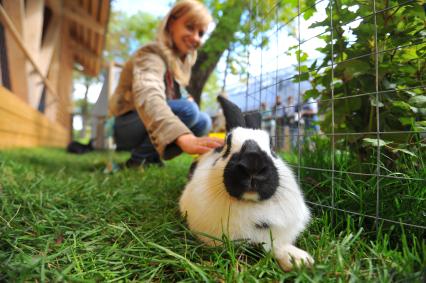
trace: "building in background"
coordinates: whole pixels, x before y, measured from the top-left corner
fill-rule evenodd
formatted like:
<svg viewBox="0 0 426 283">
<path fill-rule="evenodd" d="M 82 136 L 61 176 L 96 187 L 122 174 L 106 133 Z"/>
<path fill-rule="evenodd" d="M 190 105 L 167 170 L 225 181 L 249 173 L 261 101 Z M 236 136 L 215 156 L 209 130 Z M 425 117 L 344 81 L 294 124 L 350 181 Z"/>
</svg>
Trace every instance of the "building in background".
<svg viewBox="0 0 426 283">
<path fill-rule="evenodd" d="M 103 65 L 102 56 L 110 10 L 110 0 L 33 0 L 29 1 L 19 0 L 0 0 L 0 98 L 2 102 L 0 106 L 0 148 L 12 147 L 55 146 L 63 147 L 69 142 L 71 134 L 72 105 L 72 75 L 73 69 L 77 69 L 88 76 L 97 76 Z"/>
</svg>

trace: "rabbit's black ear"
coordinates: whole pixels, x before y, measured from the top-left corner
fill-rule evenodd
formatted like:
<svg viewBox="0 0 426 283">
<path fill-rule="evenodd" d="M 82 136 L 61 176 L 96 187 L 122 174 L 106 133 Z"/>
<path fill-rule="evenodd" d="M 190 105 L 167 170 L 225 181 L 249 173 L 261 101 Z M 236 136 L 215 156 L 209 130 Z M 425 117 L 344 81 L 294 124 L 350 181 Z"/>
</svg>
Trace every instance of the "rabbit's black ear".
<svg viewBox="0 0 426 283">
<path fill-rule="evenodd" d="M 225 117 L 226 123 L 226 131 L 228 132 L 234 128 L 239 127 L 246 127 L 246 123 L 242 113 L 239 107 L 235 104 L 231 102 L 231 101 L 220 95 L 219 94 L 218 99 L 218 100 L 223 110 L 223 113 Z"/>
<path fill-rule="evenodd" d="M 256 129 L 261 129 L 261 114 L 258 112 L 250 112 L 244 116 L 247 128 Z"/>
</svg>

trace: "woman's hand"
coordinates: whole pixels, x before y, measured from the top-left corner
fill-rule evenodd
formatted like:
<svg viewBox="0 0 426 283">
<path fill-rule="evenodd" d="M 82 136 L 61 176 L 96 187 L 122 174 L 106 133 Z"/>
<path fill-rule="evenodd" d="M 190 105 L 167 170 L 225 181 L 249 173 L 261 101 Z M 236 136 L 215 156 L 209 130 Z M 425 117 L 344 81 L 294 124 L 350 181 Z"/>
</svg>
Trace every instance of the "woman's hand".
<svg viewBox="0 0 426 283">
<path fill-rule="evenodd" d="M 218 147 L 223 145 L 224 143 L 223 139 L 212 137 L 197 137 L 192 134 L 186 134 L 179 136 L 176 140 L 176 144 L 185 152 L 189 154 L 202 154 L 210 150 Z"/>
</svg>

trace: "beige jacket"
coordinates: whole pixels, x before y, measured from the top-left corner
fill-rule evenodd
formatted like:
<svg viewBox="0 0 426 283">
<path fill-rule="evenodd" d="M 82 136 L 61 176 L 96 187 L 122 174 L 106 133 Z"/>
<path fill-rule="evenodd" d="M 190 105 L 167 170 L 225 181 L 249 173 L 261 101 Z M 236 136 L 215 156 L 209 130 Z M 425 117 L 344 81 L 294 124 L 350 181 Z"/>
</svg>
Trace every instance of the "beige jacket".
<svg viewBox="0 0 426 283">
<path fill-rule="evenodd" d="M 166 87 L 164 81 L 164 77 L 167 70 L 166 61 L 160 49 L 156 43 L 151 43 L 139 49 L 136 53 L 125 65 L 121 73 L 118 85 L 113 95 L 109 101 L 109 110 L 112 115 L 117 116 L 136 109 L 146 128 L 152 143 L 161 157 L 163 156 L 165 148 L 176 140 L 180 136 L 191 132 L 181 120 L 175 115 L 167 104 L 166 95 Z"/>
</svg>

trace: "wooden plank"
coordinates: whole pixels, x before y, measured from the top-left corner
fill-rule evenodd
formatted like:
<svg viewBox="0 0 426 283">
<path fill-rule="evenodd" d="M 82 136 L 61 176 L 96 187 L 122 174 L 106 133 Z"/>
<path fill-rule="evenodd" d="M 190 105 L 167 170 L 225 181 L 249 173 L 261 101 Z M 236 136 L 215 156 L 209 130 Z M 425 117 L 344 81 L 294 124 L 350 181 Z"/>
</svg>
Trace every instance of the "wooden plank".
<svg viewBox="0 0 426 283">
<path fill-rule="evenodd" d="M 8 20 L 15 26 L 15 32 L 9 29 L 5 19 L 0 14 L 0 18 L 5 28 L 5 33 L 8 62 L 10 81 L 12 91 L 24 101 L 28 102 L 28 82 L 25 74 L 26 66 L 26 57 L 24 52 L 19 48 L 19 44 L 15 40 L 15 33 L 22 37 L 24 30 L 23 20 L 25 15 L 24 6 L 24 0 L 3 0 L 3 6 L 0 4 L 0 9 L 12 19 Z"/>
<path fill-rule="evenodd" d="M 0 68 L 0 85 L 5 85 L 5 83 L 3 83 L 2 78 L 3 78 L 2 73 L 2 68 Z M 1 64 L 3 64 L 1 59 L 1 55 L 0 58 L 0 66 L 4 66 Z"/>
<path fill-rule="evenodd" d="M 0 105 L 0 148 L 21 147 L 50 146 L 65 147 L 69 140 L 69 132 L 62 126 L 49 120 L 43 115 L 29 106 L 3 87 L 0 86 L 0 94 L 2 98 L 2 102 Z"/>
<path fill-rule="evenodd" d="M 62 101 L 58 107 L 58 114 L 60 115 L 58 118 L 59 123 L 65 127 L 68 131 L 71 137 L 72 132 L 71 129 L 71 117 L 70 113 L 73 111 L 71 103 L 72 85 L 72 76 L 74 60 L 71 49 L 69 47 L 69 42 L 70 36 L 69 32 L 70 28 L 69 25 L 72 24 L 68 21 L 64 21 L 63 24 L 61 34 L 61 44 L 62 48 L 59 55 L 60 56 L 59 61 L 59 70 L 60 78 L 58 88 L 58 93 L 60 94 Z"/>
<path fill-rule="evenodd" d="M 15 113 L 4 111 L 4 109 L 0 109 L 0 112 L 2 116 L 0 119 L 0 131 L 3 132 L 21 133 L 29 135 L 32 135 L 45 128 L 52 128 L 50 121 L 40 113 L 35 113 L 38 115 L 33 115 L 32 120 L 27 117 L 20 116 Z"/>
<path fill-rule="evenodd" d="M 85 9 L 79 6 L 78 7 L 77 1 L 71 0 L 73 1 L 66 1 L 65 4 L 64 11 L 64 15 L 69 19 L 79 24 L 96 32 L 100 34 L 104 34 L 105 30 L 105 28 L 94 19 L 91 16 Z"/>
<path fill-rule="evenodd" d="M 89 31 L 89 42 L 90 50 L 97 50 L 97 41 L 103 36 L 91 31 Z M 102 3 L 99 1 L 90 1 L 91 5 L 90 10 L 91 10 L 91 14 L 94 19 L 99 22 L 98 11 L 98 6 Z M 97 56 L 99 57 L 95 59 L 90 61 L 90 69 L 94 72 L 95 72 L 96 66 L 96 62 L 101 56 Z M 101 53 L 96 53 L 99 54 Z"/>
<path fill-rule="evenodd" d="M 0 149 L 11 148 L 34 147 L 56 147 L 65 148 L 67 143 L 67 142 L 58 138 L 53 134 L 46 136 L 41 135 L 37 136 L 29 136 L 24 134 L 20 134 L 10 133 L 4 132 L 6 133 L 1 133 Z"/>
<path fill-rule="evenodd" d="M 74 63 L 73 55 L 70 51 L 69 39 L 70 27 L 70 21 L 65 20 L 63 13 L 63 9 L 64 5 L 63 1 L 53 0 L 45 0 L 47 5 L 53 10 L 55 15 L 58 15 L 61 19 L 61 23 L 59 29 L 60 36 L 58 41 L 58 45 L 55 49 L 48 76 L 49 80 L 51 80 L 58 94 L 58 103 L 54 103 L 50 94 L 48 94 L 47 101 L 48 106 L 46 109 L 46 116 L 51 117 L 67 130 L 69 140 L 72 134 L 70 120 L 72 110 L 70 106 L 71 104 L 72 82 L 72 67 Z"/>
<path fill-rule="evenodd" d="M 52 60 L 55 49 L 58 48 L 58 43 L 61 27 L 61 20 L 59 16 L 54 15 L 52 18 L 50 23 L 47 29 L 45 38 L 41 47 L 40 54 L 40 60 L 39 65 L 42 72 L 44 76 L 47 76 L 48 71 Z"/>
<path fill-rule="evenodd" d="M 52 64 L 54 54 L 56 50 L 60 48 L 59 42 L 59 38 L 61 27 L 61 18 L 57 15 L 53 15 L 49 24 L 47 28 L 45 37 L 42 44 L 39 57 L 39 64 L 42 74 L 50 80 L 48 75 Z M 55 88 L 55 93 L 47 92 L 46 108 L 57 108 L 54 106 L 55 102 L 55 94 L 57 93 L 57 85 L 53 81 L 51 86 Z M 43 88 L 42 86 L 35 95 L 39 98 L 37 99 L 40 100 L 42 94 Z M 60 103 L 60 98 L 59 94 L 56 99 L 58 99 L 57 103 Z M 54 118 L 55 115 L 48 115 L 49 117 Z M 55 119 L 51 121 L 56 121 L 56 117 Z M 53 112 L 55 111 L 51 111 L 50 114 Z"/>
<path fill-rule="evenodd" d="M 43 22 L 44 12 L 44 1 L 41 0 L 26 1 L 24 25 L 24 33 L 22 36 L 24 43 L 30 53 L 36 62 L 38 62 L 40 58 L 39 57 L 40 47 L 42 43 Z M 35 109 L 37 109 L 40 101 L 40 98 L 43 87 L 42 80 L 29 62 L 27 62 L 26 71 L 28 82 L 28 102 Z"/>
<path fill-rule="evenodd" d="M 0 109 L 3 117 L 0 118 L 5 123 L 1 124 L 3 129 L 13 129 L 13 127 L 19 128 L 20 125 L 8 122 L 11 120 L 16 120 L 21 123 L 34 125 L 40 128 L 49 127 L 51 122 L 43 115 L 39 112 L 33 109 L 26 104 L 17 102 L 17 99 L 9 92 L 5 94 L 2 92 L 6 89 L 0 87 L 0 93 L 6 95 L 2 97 L 2 103 Z M 14 105 L 14 108 L 9 107 L 7 106 Z"/>
<path fill-rule="evenodd" d="M 44 0 L 30 0 L 32 1 L 27 1 L 25 9 L 25 18 L 24 23 L 26 28 L 25 28 L 23 36 L 24 41 L 29 51 L 33 54 L 34 58 L 38 52 L 41 45 L 42 37 L 43 26 L 44 8 Z"/>
<path fill-rule="evenodd" d="M 100 9 L 99 22 L 104 23 L 107 25 L 110 12 L 110 4 L 109 0 L 100 0 L 101 5 Z M 97 39 L 97 47 L 96 51 L 98 54 L 101 53 L 105 46 L 106 36 L 106 31 L 102 36 Z M 100 57 L 96 62 L 94 70 L 95 74 L 97 74 L 100 70 L 102 66 L 102 58 Z"/>
<path fill-rule="evenodd" d="M 60 0 L 44 0 L 46 6 L 47 6 L 51 9 L 53 13 L 58 15 L 62 15 L 63 11 L 63 2 Z"/>
<path fill-rule="evenodd" d="M 45 116 L 49 118 L 50 120 L 59 122 L 60 121 L 59 117 L 61 105 L 63 104 L 63 96 L 59 95 L 57 102 L 56 104 L 53 96 L 47 91 L 46 100 L 46 107 L 44 112 Z M 48 74 L 48 78 L 52 83 L 55 87 L 57 92 L 59 93 L 60 67 L 59 66 L 60 62 L 59 61 L 60 57 L 59 56 L 60 51 L 59 48 L 55 48 L 54 53 L 51 60 L 50 68 Z"/>
<path fill-rule="evenodd" d="M 91 30 L 89 28 L 85 28 L 82 35 L 83 41 L 82 41 L 88 50 L 92 50 L 90 44 L 90 34 Z M 91 13 L 90 14 L 90 9 L 88 0 L 81 0 L 83 1 L 81 5 L 78 7 L 82 8 L 93 21 L 97 22 L 97 19 L 93 17 Z M 91 61 L 88 57 L 86 60 L 86 64 L 85 64 L 90 71 L 91 68 Z"/>
<path fill-rule="evenodd" d="M 69 33 L 75 41 L 79 43 L 79 45 L 83 47 L 83 51 L 85 48 L 83 35 L 86 28 L 82 25 L 76 22 L 72 21 L 67 21 L 72 23 L 72 26 L 73 32 Z M 88 68 L 87 65 L 84 54 L 81 52 L 77 53 L 74 53 L 73 56 L 75 59 L 75 61 L 79 63 L 83 68 L 83 72 L 86 73 Z M 78 2 L 81 7 L 81 1 L 78 1 Z"/>
<path fill-rule="evenodd" d="M 0 18 L 3 23 L 5 26 L 7 31 L 10 31 L 13 38 L 18 45 L 20 50 L 22 50 L 26 57 L 31 63 L 34 68 L 41 77 L 44 83 L 50 92 L 51 91 L 57 98 L 57 96 L 56 92 L 51 84 L 47 79 L 45 76 L 43 76 L 40 68 L 35 60 L 32 56 L 31 54 L 26 47 L 21 37 L 9 16 L 0 4 Z"/>
<path fill-rule="evenodd" d="M 78 42 L 74 39 L 70 39 L 71 49 L 74 53 L 75 54 L 82 54 L 89 59 L 94 59 L 96 60 L 99 56 L 99 55 L 90 50 L 85 46 L 84 46 Z"/>
<path fill-rule="evenodd" d="M 0 94 L 6 96 L 2 96 L 2 103 L 0 103 L 0 111 L 2 111 L 2 113 L 9 112 L 27 119 L 31 121 L 35 117 L 40 114 L 41 115 L 38 111 L 32 108 L 27 104 L 21 101 L 20 100 L 21 103 L 17 102 L 16 99 L 14 99 L 10 98 L 11 92 L 7 92 L 7 94 L 4 94 L 7 90 L 0 86 Z M 30 109 L 32 110 L 27 110 Z"/>
<path fill-rule="evenodd" d="M 53 132 L 60 130 L 57 126 L 47 119 L 43 119 L 43 115 L 36 115 L 33 120 L 29 120 L 25 118 L 10 112 L 1 112 L 2 116 L 0 119 L 0 134 L 5 132 L 25 135 L 30 136 L 38 136 L 45 131 L 46 133 Z"/>
</svg>

